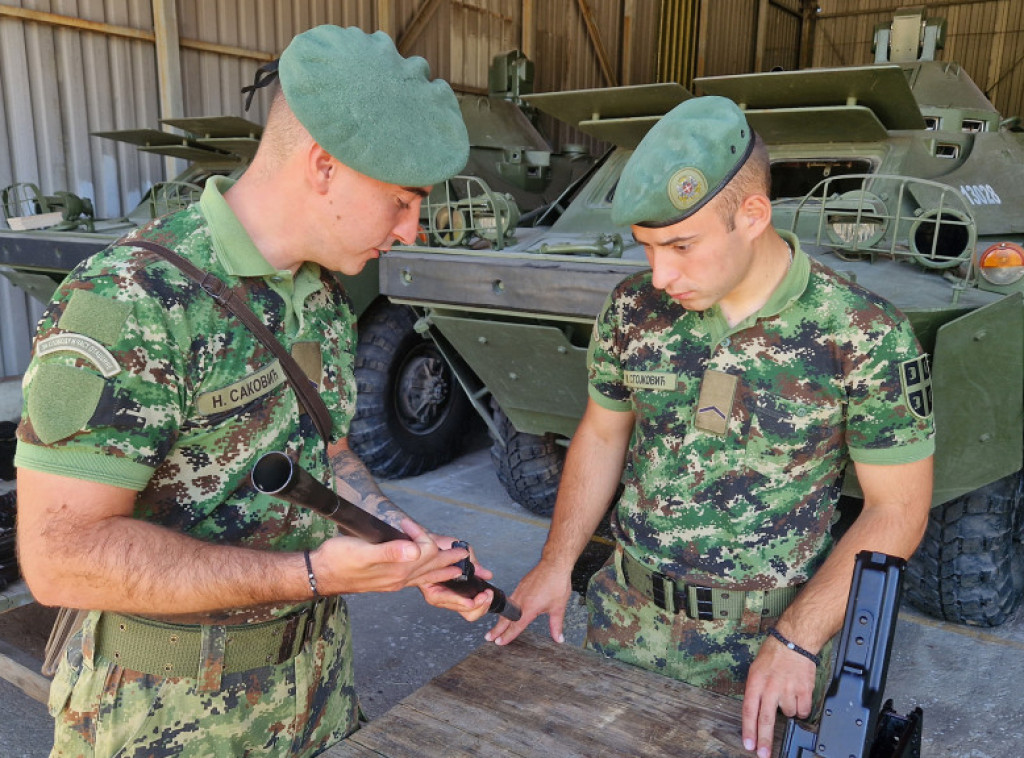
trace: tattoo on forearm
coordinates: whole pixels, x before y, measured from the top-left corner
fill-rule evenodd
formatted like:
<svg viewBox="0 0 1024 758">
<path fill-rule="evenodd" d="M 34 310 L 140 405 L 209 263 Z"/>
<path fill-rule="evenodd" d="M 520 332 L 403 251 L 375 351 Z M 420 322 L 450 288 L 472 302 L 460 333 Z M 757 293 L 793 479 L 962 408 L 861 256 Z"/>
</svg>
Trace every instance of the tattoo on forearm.
<svg viewBox="0 0 1024 758">
<path fill-rule="evenodd" d="M 350 450 L 333 457 L 332 464 L 334 474 L 336 478 L 339 495 L 393 526 L 399 528 L 400 522 L 407 515 L 387 498 L 381 491 L 361 460 Z"/>
</svg>

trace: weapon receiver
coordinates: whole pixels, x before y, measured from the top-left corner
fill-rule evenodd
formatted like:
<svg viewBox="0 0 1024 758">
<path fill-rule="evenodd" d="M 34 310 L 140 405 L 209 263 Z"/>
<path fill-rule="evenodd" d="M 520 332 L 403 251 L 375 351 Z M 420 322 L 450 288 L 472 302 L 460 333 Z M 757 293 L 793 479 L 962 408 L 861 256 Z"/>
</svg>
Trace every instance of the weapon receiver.
<svg viewBox="0 0 1024 758">
<path fill-rule="evenodd" d="M 275 451 L 263 454 L 254 466 L 251 476 L 254 487 L 261 492 L 284 500 L 294 505 L 311 509 L 334 521 L 344 534 L 362 539 L 373 544 L 396 540 L 411 540 L 408 535 L 336 494 L 295 463 L 284 453 Z M 475 567 L 468 558 L 457 564 L 463 569 L 463 576 L 443 583 L 448 588 L 465 597 L 471 598 L 487 589 L 493 590 L 493 598 L 488 610 L 516 622 L 521 616 L 520 609 L 510 602 L 502 590 L 475 576 Z M 465 542 L 455 542 L 452 546 L 469 547 Z"/>
<path fill-rule="evenodd" d="M 779 757 L 787 758 L 919 758 L 923 712 L 919 707 L 906 717 L 895 714 L 891 700 L 882 703 L 888 666 L 899 607 L 902 573 L 907 563 L 903 559 L 877 552 L 861 551 L 856 558 L 853 579 L 833 675 L 824 704 L 824 710 L 817 734 L 790 718 Z"/>
</svg>

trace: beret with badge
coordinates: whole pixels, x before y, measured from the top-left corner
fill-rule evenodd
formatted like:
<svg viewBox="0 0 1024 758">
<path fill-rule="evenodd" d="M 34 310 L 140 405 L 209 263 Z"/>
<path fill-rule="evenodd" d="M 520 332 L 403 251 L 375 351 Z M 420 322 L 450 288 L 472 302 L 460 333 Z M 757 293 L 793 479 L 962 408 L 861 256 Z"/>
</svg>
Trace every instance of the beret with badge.
<svg viewBox="0 0 1024 758">
<path fill-rule="evenodd" d="M 421 187 L 437 184 L 461 171 L 468 160 L 469 140 L 457 99 L 446 81 L 429 79 L 429 65 L 422 57 L 401 57 L 390 37 L 383 32 L 367 33 L 358 28 L 322 25 L 296 35 L 282 54 L 277 68 L 284 97 L 295 116 L 321 147 L 345 165 L 372 178 L 397 185 Z"/>
<path fill-rule="evenodd" d="M 754 136 L 740 108 L 732 101 L 724 97 L 706 96 L 688 99 L 671 110 L 650 129 L 627 162 L 615 191 L 612 210 L 613 223 L 623 226 L 665 227 L 680 222 L 707 204 L 735 176 L 754 148 Z"/>
</svg>

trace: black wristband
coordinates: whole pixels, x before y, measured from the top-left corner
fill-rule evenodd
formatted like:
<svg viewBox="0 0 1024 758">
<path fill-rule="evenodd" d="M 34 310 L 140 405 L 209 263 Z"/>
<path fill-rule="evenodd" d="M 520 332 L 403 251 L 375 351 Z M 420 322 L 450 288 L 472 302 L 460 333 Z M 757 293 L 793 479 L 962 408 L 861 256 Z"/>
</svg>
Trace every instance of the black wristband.
<svg viewBox="0 0 1024 758">
<path fill-rule="evenodd" d="M 797 645 L 786 638 L 774 627 L 768 628 L 768 634 L 777 640 L 789 649 L 803 656 L 812 662 L 817 668 L 821 662 L 820 657 Z"/>
<path fill-rule="evenodd" d="M 317 581 L 313 571 L 309 549 L 303 552 L 310 589 L 314 598 L 319 598 L 320 596 L 317 586 Z"/>
</svg>

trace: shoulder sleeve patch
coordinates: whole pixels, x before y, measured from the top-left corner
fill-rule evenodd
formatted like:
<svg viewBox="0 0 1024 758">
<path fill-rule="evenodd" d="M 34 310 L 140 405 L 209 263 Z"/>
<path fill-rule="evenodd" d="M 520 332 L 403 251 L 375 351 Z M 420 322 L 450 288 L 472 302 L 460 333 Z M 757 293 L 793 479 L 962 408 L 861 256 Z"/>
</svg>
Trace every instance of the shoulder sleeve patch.
<svg viewBox="0 0 1024 758">
<path fill-rule="evenodd" d="M 132 308 L 130 303 L 107 298 L 86 290 L 74 290 L 58 323 L 60 329 L 86 335 L 106 345 L 112 345 L 118 338 Z"/>
<path fill-rule="evenodd" d="M 904 399 L 908 407 L 915 416 L 922 419 L 930 417 L 932 412 L 932 387 L 929 361 L 927 355 L 922 354 L 916 358 L 900 364 L 900 378 Z"/>
<path fill-rule="evenodd" d="M 29 385 L 26 400 L 28 416 L 37 437 L 45 445 L 64 439 L 83 428 L 93 414 L 99 402 L 105 382 L 101 377 L 87 370 L 54 364 L 43 364 L 38 367 Z"/>
<path fill-rule="evenodd" d="M 103 376 L 109 378 L 120 372 L 120 365 L 111 352 L 101 344 L 92 338 L 79 334 L 60 333 L 38 340 L 34 350 L 39 357 L 58 352 L 73 352 L 89 360 L 100 372 Z"/>
</svg>

